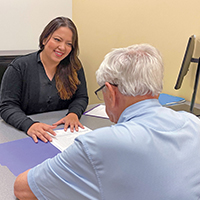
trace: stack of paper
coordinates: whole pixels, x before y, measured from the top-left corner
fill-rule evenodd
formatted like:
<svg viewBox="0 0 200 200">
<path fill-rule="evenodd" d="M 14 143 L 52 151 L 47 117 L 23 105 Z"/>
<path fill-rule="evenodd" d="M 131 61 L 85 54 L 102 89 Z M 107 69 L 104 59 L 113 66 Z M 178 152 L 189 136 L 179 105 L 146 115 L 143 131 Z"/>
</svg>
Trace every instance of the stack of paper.
<svg viewBox="0 0 200 200">
<path fill-rule="evenodd" d="M 68 127 L 67 131 L 64 131 L 64 129 L 61 129 L 55 130 L 56 136 L 52 136 L 53 140 L 51 143 L 57 148 L 61 151 L 63 151 L 72 144 L 73 144 L 75 138 L 80 135 L 84 134 L 91 131 L 91 129 L 90 129 L 85 126 L 84 125 L 84 129 L 83 129 L 79 127 L 79 131 L 77 132 L 75 131 L 73 132 L 72 133 Z"/>
<path fill-rule="evenodd" d="M 109 119 L 109 118 L 105 110 L 105 105 L 101 104 L 98 105 L 88 111 L 85 112 L 84 115 L 89 116 L 98 117 L 102 118 Z"/>
</svg>

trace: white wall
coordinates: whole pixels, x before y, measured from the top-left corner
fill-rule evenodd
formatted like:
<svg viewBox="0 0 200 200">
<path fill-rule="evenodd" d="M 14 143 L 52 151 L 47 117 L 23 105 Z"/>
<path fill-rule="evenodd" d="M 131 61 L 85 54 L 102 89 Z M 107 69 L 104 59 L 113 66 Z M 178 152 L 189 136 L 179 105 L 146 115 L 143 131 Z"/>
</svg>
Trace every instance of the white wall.
<svg viewBox="0 0 200 200">
<path fill-rule="evenodd" d="M 58 16 L 63 16 L 67 17 L 72 18 L 72 0 L 13 0 L 0 0 L 0 50 L 27 50 L 38 49 L 39 37 L 45 26 L 54 18 Z"/>
</svg>

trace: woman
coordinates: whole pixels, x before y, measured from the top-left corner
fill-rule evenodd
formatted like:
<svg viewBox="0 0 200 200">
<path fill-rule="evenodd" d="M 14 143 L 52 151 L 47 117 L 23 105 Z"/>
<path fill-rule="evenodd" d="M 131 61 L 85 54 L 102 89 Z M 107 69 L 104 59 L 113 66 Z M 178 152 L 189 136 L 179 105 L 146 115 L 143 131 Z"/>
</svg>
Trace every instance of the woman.
<svg viewBox="0 0 200 200">
<path fill-rule="evenodd" d="M 13 61 L 11 63 L 4 74 L 1 86 L 1 97 L 0 108 L 1 116 L 4 121 L 25 132 L 32 137 L 35 142 L 38 142 L 38 138 L 45 142 L 53 140 L 48 133 L 56 135 L 53 130 L 58 125 L 64 123 L 64 128 L 65 130 L 70 126 L 71 131 L 75 130 L 78 131 L 78 126 L 84 128 L 79 119 L 88 105 L 88 98 L 85 78 L 82 66 L 77 56 L 78 52 L 78 37 L 77 30 L 73 22 L 69 18 L 61 17 L 57 17 L 50 22 L 44 29 L 40 36 L 39 43 L 40 50 L 36 52 L 17 58 Z M 26 115 L 57 110 L 61 110 L 62 109 L 69 109 L 67 115 L 54 124 L 50 125 L 34 121 Z"/>
</svg>

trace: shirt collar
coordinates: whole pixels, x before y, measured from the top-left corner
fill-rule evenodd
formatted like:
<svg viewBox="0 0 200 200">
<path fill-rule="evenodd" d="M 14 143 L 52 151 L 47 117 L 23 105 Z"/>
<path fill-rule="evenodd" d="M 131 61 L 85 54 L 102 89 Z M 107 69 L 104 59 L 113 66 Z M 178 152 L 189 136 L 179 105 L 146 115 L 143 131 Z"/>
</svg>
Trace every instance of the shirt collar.
<svg viewBox="0 0 200 200">
<path fill-rule="evenodd" d="M 146 99 L 148 100 L 144 100 L 131 105 L 132 106 L 127 107 L 122 113 L 117 123 L 125 122 L 131 120 L 132 118 L 139 117 L 145 114 L 149 111 L 153 111 L 151 110 L 156 108 L 154 107 L 158 107 L 161 106 L 161 105 L 158 100 L 159 99 Z"/>
<path fill-rule="evenodd" d="M 37 53 L 37 61 L 38 63 L 41 62 L 40 55 L 41 51 L 40 49 Z"/>
</svg>

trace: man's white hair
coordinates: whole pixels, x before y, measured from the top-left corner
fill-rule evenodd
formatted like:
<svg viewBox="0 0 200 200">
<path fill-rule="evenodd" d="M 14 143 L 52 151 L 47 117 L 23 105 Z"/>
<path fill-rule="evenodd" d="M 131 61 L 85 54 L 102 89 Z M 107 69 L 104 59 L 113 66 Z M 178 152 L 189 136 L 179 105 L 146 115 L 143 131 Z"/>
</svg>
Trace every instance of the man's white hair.
<svg viewBox="0 0 200 200">
<path fill-rule="evenodd" d="M 159 51 L 154 47 L 148 44 L 138 44 L 123 48 L 115 49 L 106 55 L 98 70 L 96 71 L 96 75 L 97 83 L 101 86 L 107 82 L 117 85 L 120 92 L 125 95 L 134 96 L 142 96 L 148 94 L 153 96 L 157 95 L 162 92 L 163 86 L 163 76 L 164 70 L 162 58 Z"/>
</svg>

